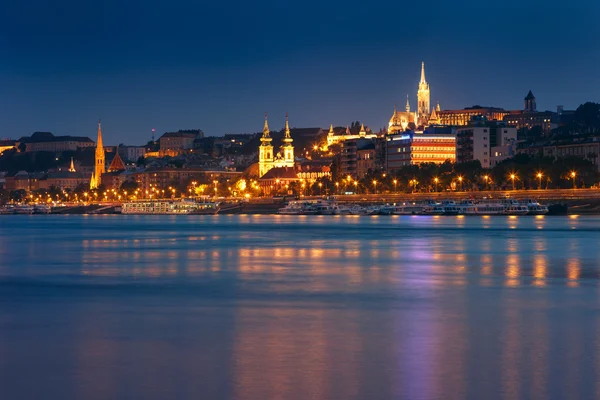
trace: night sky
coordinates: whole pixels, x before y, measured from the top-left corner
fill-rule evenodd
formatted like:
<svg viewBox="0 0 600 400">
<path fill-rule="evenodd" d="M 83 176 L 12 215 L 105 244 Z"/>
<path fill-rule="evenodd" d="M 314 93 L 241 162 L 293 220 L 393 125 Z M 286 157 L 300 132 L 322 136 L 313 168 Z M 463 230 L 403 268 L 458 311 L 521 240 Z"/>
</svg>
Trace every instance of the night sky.
<svg viewBox="0 0 600 400">
<path fill-rule="evenodd" d="M 159 132 L 200 127 L 209 135 L 262 131 L 264 112 L 269 112 L 271 129 L 281 129 L 288 110 L 292 127 L 346 125 L 357 118 L 375 130 L 386 125 L 396 102 L 403 109 L 407 93 L 414 108 L 421 61 L 425 61 L 432 103 L 440 102 L 443 109 L 460 108 L 477 104 L 520 109 L 527 91 L 531 89 L 537 98 L 538 109 L 555 110 L 558 103 L 571 110 L 584 101 L 600 101 L 600 1 L 508 0 L 501 2 L 469 1 L 360 2 L 346 1 L 169 1 L 105 0 L 96 2 L 34 0 L 5 2 L 0 7 L 0 137 L 16 138 L 37 131 L 51 131 L 57 134 L 95 136 L 97 118 L 102 118 L 106 144 L 142 144 L 150 138 L 153 126 Z"/>
</svg>

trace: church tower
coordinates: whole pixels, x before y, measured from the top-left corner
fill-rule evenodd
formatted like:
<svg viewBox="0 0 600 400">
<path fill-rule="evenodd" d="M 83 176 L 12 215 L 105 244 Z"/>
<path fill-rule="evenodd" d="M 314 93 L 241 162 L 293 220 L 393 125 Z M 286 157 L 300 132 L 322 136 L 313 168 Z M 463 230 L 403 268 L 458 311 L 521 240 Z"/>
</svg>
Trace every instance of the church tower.
<svg viewBox="0 0 600 400">
<path fill-rule="evenodd" d="M 291 136 L 288 119 L 288 115 L 286 112 L 285 131 L 283 140 L 282 151 L 285 164 L 286 167 L 294 167 L 294 148 L 292 144 L 293 140 Z"/>
<path fill-rule="evenodd" d="M 96 147 L 95 154 L 95 167 L 90 183 L 90 188 L 94 189 L 98 188 L 101 184 L 101 177 L 104 172 L 105 174 L 105 155 L 103 145 L 102 137 L 101 124 L 98 120 L 98 134 Z"/>
<path fill-rule="evenodd" d="M 422 62 L 421 77 L 418 88 L 417 97 L 418 102 L 417 111 L 417 116 L 419 124 L 426 124 L 428 116 L 430 115 L 430 90 L 429 85 L 426 81 L 425 77 L 424 62 Z"/>
<path fill-rule="evenodd" d="M 261 144 L 259 147 L 259 178 L 266 174 L 273 166 L 274 156 L 273 152 L 272 139 L 270 136 L 270 131 L 268 125 L 267 115 L 265 113 L 265 119 L 264 123 L 263 134 L 260 140 Z M 293 147 L 292 152 L 293 154 Z"/>
<path fill-rule="evenodd" d="M 536 101 L 536 99 L 531 90 L 530 89 L 527 95 L 524 99 L 524 111 L 527 112 L 537 112 Z"/>
</svg>

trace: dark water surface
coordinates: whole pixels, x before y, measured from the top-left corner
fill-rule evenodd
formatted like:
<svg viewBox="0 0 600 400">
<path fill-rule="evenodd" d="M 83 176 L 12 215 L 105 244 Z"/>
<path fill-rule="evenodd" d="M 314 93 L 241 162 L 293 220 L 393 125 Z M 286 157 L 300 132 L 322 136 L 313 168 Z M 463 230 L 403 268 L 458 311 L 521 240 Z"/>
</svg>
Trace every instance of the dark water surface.
<svg viewBox="0 0 600 400">
<path fill-rule="evenodd" d="M 600 217 L 480 217 L 221 216 L 3 216 L 0 220 L 0 399 L 11 399 L 435 399 L 600 399 Z"/>
</svg>

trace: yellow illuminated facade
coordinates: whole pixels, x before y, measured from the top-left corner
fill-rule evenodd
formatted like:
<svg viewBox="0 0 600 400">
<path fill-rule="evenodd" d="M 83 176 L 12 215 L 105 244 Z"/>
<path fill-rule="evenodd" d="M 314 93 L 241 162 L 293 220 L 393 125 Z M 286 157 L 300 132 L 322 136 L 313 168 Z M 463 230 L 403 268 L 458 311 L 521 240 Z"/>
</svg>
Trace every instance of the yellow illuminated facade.
<svg viewBox="0 0 600 400">
<path fill-rule="evenodd" d="M 270 170 L 274 168 L 288 167 L 293 168 L 295 164 L 294 155 L 293 138 L 292 140 L 287 113 L 286 116 L 285 131 L 282 145 L 280 151 L 276 156 L 274 153 L 274 149 L 266 115 L 265 118 L 263 130 L 263 134 L 260 140 L 261 144 L 259 147 L 259 177 L 263 176 Z"/>
<path fill-rule="evenodd" d="M 372 139 L 378 137 L 374 132 L 368 133 L 367 132 L 363 123 L 358 134 L 352 134 L 347 126 L 345 134 L 339 135 L 334 135 L 333 125 L 331 125 L 328 133 L 327 140 L 327 147 L 337 144 L 342 143 L 349 140 L 366 139 Z"/>
<path fill-rule="evenodd" d="M 102 174 L 106 172 L 105 169 L 105 154 L 103 146 L 101 124 L 99 120 L 98 125 L 98 136 L 96 145 L 95 158 L 95 168 L 91 178 L 90 184 L 90 188 L 94 189 L 98 188 L 101 184 L 101 180 Z"/>
<path fill-rule="evenodd" d="M 422 62 L 421 76 L 417 93 L 417 120 L 420 125 L 427 125 L 430 114 L 430 90 L 429 85 L 426 81 L 425 76 L 424 62 Z"/>
<path fill-rule="evenodd" d="M 429 125 L 438 124 L 441 122 L 439 117 L 440 109 L 439 102 L 436 108 L 432 109 L 430 99 L 430 87 L 426 80 L 425 76 L 424 61 L 421 69 L 421 77 L 418 85 L 417 96 L 417 111 L 411 112 L 408 96 L 407 97 L 405 111 L 399 111 L 395 108 L 388 125 L 388 134 L 395 134 L 404 132 L 407 130 L 413 130 L 420 126 L 421 127 Z"/>
</svg>

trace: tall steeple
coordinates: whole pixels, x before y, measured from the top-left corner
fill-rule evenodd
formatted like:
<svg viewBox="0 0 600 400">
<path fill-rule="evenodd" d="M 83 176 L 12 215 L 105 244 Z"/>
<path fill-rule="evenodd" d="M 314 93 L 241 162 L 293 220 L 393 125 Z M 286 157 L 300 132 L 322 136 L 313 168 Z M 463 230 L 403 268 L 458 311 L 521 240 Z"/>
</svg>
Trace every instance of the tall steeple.
<svg viewBox="0 0 600 400">
<path fill-rule="evenodd" d="M 284 140 L 283 138 L 284 143 L 291 143 L 293 139 L 291 137 L 288 118 L 288 114 L 286 111 L 285 129 Z"/>
<path fill-rule="evenodd" d="M 267 114 L 265 112 L 265 117 L 262 137 L 260 138 L 261 144 L 259 147 L 259 177 L 261 177 L 273 167 L 274 156 L 273 147 L 271 143 L 272 139 L 270 136 L 270 130 L 269 130 Z"/>
<path fill-rule="evenodd" d="M 71 157 L 69 172 L 76 172 L 76 169 L 75 169 L 73 157 Z"/>
<path fill-rule="evenodd" d="M 269 139 L 268 141 L 270 142 L 271 141 L 270 134 L 270 130 L 268 124 L 268 117 L 266 113 L 265 112 L 265 117 L 263 131 L 263 135 L 261 139 L 262 142 L 264 138 L 265 139 Z"/>
<path fill-rule="evenodd" d="M 99 119 L 98 124 L 98 130 L 96 147 L 95 154 L 95 167 L 90 183 L 90 188 L 95 189 L 99 187 L 101 183 L 101 177 L 104 172 L 105 174 L 105 154 L 103 146 L 102 134 L 101 123 Z"/>
<path fill-rule="evenodd" d="M 427 119 L 430 114 L 430 90 L 429 85 L 426 81 L 425 77 L 424 62 L 422 62 L 421 77 L 418 87 L 417 97 L 418 99 L 417 113 L 418 123 L 422 125 L 427 124 Z"/>
<path fill-rule="evenodd" d="M 329 136 L 333 136 L 334 134 L 333 126 L 331 123 L 328 134 Z"/>
<path fill-rule="evenodd" d="M 292 144 L 293 141 L 289 126 L 288 115 L 286 111 L 285 131 L 284 135 L 282 148 L 283 152 L 283 156 L 286 167 L 294 167 L 294 148 Z"/>
<path fill-rule="evenodd" d="M 407 93 L 406 104 L 405 109 L 408 114 L 410 111 L 409 96 Z"/>
<path fill-rule="evenodd" d="M 364 125 L 365 124 L 361 124 L 361 127 L 359 133 L 359 137 L 365 137 L 366 135 L 366 133 Z"/>
</svg>

